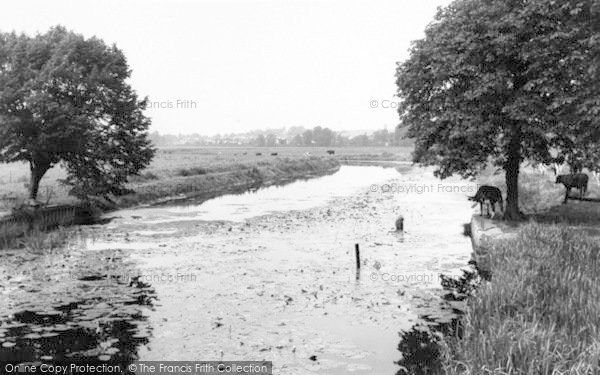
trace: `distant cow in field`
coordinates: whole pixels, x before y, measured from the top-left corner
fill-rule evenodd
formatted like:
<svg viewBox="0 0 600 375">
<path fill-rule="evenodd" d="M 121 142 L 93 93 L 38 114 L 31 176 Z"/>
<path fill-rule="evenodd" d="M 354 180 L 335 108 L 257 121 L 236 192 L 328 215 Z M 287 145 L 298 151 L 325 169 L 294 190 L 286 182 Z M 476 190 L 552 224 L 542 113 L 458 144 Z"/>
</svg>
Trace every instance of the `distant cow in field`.
<svg viewBox="0 0 600 375">
<path fill-rule="evenodd" d="M 255 154 L 257 155 L 255 156 L 260 156 L 263 154 L 259 152 Z"/>
<path fill-rule="evenodd" d="M 497 187 L 485 185 L 481 185 L 475 195 L 475 196 L 467 198 L 470 200 L 480 203 L 480 216 L 483 216 L 483 208 L 484 202 L 486 205 L 486 211 L 487 215 L 491 217 L 489 210 L 489 206 L 492 206 L 493 215 L 495 216 L 496 212 L 496 208 L 495 207 L 496 203 L 499 203 L 501 213 L 503 213 L 503 200 L 501 191 Z"/>
<path fill-rule="evenodd" d="M 326 152 L 330 155 L 334 155 L 335 154 L 335 150 L 327 150 Z"/>
<path fill-rule="evenodd" d="M 579 191 L 579 197 L 582 198 L 586 194 L 587 190 L 588 180 L 588 175 L 581 173 L 574 173 L 576 174 L 562 175 L 557 176 L 556 183 L 562 183 L 566 188 L 565 197 L 563 203 L 566 203 L 570 192 L 572 188 L 577 188 Z"/>
<path fill-rule="evenodd" d="M 271 152 L 271 156 L 276 156 L 279 154 L 277 152 L 273 152 L 272 154 Z"/>
</svg>

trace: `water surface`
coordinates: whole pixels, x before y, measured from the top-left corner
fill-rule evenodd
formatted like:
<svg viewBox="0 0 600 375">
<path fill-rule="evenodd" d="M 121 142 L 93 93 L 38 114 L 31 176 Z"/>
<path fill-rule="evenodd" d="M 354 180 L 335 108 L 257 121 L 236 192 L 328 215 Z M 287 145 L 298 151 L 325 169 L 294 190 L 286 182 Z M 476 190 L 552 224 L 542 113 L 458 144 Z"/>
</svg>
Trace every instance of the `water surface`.
<svg viewBox="0 0 600 375">
<path fill-rule="evenodd" d="M 14 251 L 2 255 L 2 295 L 9 303 L 0 305 L 0 359 L 15 356 L 23 360 L 68 356 L 67 347 L 74 345 L 68 337 L 85 332 L 83 344 L 72 351 L 77 357 L 126 361 L 135 360 L 273 360 L 276 374 L 395 374 L 398 370 L 400 330 L 408 330 L 423 314 L 444 319 L 445 313 L 439 309 L 439 273 L 457 274 L 470 258 L 470 241 L 462 235 L 462 225 L 472 214 L 465 190 L 474 186 L 458 179 L 440 182 L 426 169 L 343 166 L 337 174 L 236 195 L 228 195 L 199 204 L 139 208 L 109 214 L 118 218 L 106 225 L 83 228 L 69 247 L 50 255 Z M 399 214 L 405 217 L 405 233 L 394 232 L 394 221 Z M 361 270 L 357 276 L 354 251 L 357 242 L 361 251 Z M 39 332 L 60 333 L 56 336 L 28 335 Z M 53 338 L 56 349 L 50 349 L 45 340 Z"/>
</svg>

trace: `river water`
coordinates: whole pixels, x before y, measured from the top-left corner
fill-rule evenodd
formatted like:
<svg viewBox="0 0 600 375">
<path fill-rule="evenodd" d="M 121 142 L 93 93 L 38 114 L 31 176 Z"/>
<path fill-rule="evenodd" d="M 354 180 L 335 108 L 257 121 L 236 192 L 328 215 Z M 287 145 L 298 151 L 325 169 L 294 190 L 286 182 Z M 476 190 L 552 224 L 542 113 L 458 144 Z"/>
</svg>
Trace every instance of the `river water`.
<svg viewBox="0 0 600 375">
<path fill-rule="evenodd" d="M 334 175 L 217 198 L 206 202 L 138 208 L 110 213 L 111 223 L 75 228 L 67 246 L 52 251 L 30 250 L 3 251 L 0 256 L 0 360 L 33 361 L 37 360 L 80 359 L 126 363 L 135 360 L 272 360 L 276 374 L 396 374 L 402 354 L 398 350 L 401 332 L 424 320 L 446 322 L 451 316 L 440 304 L 439 274 L 458 275 L 469 260 L 471 251 L 469 238 L 462 236 L 462 226 L 473 212 L 465 197 L 474 194 L 474 184 L 457 179 L 440 181 L 432 177 L 431 170 L 410 167 L 344 166 Z M 405 233 L 395 232 L 394 223 L 399 214 L 405 218 Z M 354 246 L 360 245 L 361 267 L 357 273 Z"/>
</svg>

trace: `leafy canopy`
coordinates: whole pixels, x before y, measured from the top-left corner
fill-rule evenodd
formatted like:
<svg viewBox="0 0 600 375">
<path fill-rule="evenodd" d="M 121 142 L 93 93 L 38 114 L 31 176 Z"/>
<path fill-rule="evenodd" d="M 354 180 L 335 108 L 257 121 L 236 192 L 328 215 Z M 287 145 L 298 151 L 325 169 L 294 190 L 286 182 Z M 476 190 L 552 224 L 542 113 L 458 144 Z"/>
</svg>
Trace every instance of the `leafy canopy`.
<svg viewBox="0 0 600 375">
<path fill-rule="evenodd" d="M 155 152 L 146 134 L 150 121 L 143 114 L 147 99 L 139 100 L 136 94 L 126 82 L 130 75 L 125 56 L 116 46 L 107 46 L 101 39 L 87 38 L 57 26 L 46 33 L 31 37 L 12 33 L 0 33 L 0 162 L 26 161 L 30 164 L 33 176 L 41 176 L 56 163 L 63 163 L 68 172 L 67 182 L 74 186 L 75 192 L 116 193 L 127 180 L 127 176 L 134 174 L 148 165 Z"/>
<path fill-rule="evenodd" d="M 442 178 L 457 173 L 465 177 L 472 177 L 489 162 L 506 170 L 512 157 L 546 163 L 577 154 L 586 159 L 588 168 L 599 169 L 592 161 L 597 153 L 600 113 L 600 53 L 600 0 L 457 0 L 438 12 L 434 20 L 426 30 L 425 38 L 413 43 L 409 60 L 398 64 L 397 73 L 398 94 L 403 99 L 399 111 L 403 125 L 408 125 L 408 136 L 416 139 L 414 161 L 437 166 L 436 174 Z"/>
</svg>

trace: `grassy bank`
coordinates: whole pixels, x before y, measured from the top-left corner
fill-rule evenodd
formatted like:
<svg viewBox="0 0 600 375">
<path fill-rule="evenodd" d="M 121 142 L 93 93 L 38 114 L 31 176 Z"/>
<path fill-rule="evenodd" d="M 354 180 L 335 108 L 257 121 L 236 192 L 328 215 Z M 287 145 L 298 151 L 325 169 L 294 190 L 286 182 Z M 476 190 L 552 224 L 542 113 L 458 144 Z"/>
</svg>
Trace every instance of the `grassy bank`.
<svg viewBox="0 0 600 375">
<path fill-rule="evenodd" d="M 117 207 L 124 207 L 161 200 L 204 196 L 208 198 L 226 193 L 242 191 L 252 188 L 288 182 L 297 179 L 312 177 L 331 173 L 339 168 L 339 163 L 335 158 L 313 157 L 305 158 L 279 158 L 250 162 L 241 162 L 230 165 L 222 169 L 208 169 L 200 167 L 192 167 L 179 169 L 174 176 L 167 179 L 154 179 L 133 183 L 129 186 L 135 193 L 118 198 Z"/>
<path fill-rule="evenodd" d="M 483 283 L 469 300 L 467 314 L 463 317 L 464 331 L 461 340 L 454 337 L 447 338 L 445 358 L 446 374 L 598 374 L 600 367 L 600 284 L 597 279 L 600 268 L 600 246 L 597 241 L 565 226 L 530 223 L 521 229 L 516 239 L 496 242 L 486 253 L 480 266 L 492 272 L 492 281 Z"/>
<path fill-rule="evenodd" d="M 330 158 L 339 160 L 354 159 L 374 159 L 397 160 L 407 159 L 411 149 L 407 147 L 371 147 L 367 148 L 355 147 L 326 148 L 320 147 L 274 147 L 270 148 L 248 147 L 202 147 L 200 148 L 179 148 L 159 149 L 151 165 L 138 176 L 132 178 L 128 188 L 135 189 L 139 187 L 148 190 L 148 186 L 155 184 L 158 190 L 166 190 L 164 185 L 175 179 L 179 185 L 185 177 L 196 179 L 200 175 L 215 175 L 245 170 L 255 167 L 263 170 L 268 165 L 281 165 L 277 169 L 295 168 L 298 166 L 281 164 L 281 160 L 304 160 L 314 158 Z M 9 164 L 0 164 L 0 215 L 26 199 L 29 177 L 29 167 L 23 163 L 13 163 Z M 68 186 L 61 185 L 60 180 L 66 178 L 66 171 L 59 166 L 54 166 L 41 181 L 39 199 L 43 203 L 58 204 L 69 204 L 75 202 L 75 198 L 68 195 Z M 158 192 L 151 194 L 141 192 L 149 197 L 162 194 Z M 328 155 L 326 150 L 335 150 L 335 155 Z M 273 171 L 264 171 L 268 176 Z"/>
<path fill-rule="evenodd" d="M 102 199 L 95 200 L 94 212 L 105 211 L 148 203 L 155 203 L 192 198 L 199 200 L 208 199 L 224 194 L 241 192 L 254 188 L 333 173 L 341 166 L 336 158 L 325 156 L 315 156 L 305 155 L 293 157 L 282 157 L 275 155 L 262 156 L 245 152 L 213 152 L 201 155 L 202 150 L 162 151 L 151 167 L 135 178 L 127 186 L 133 193 L 113 198 L 109 201 Z M 31 243 L 44 244 L 46 240 L 56 242 L 54 238 L 38 231 L 23 235 L 23 225 L 27 228 L 28 222 L 0 227 L 0 248 L 27 246 Z M 51 173 L 44 182 L 46 188 L 54 193 L 47 199 L 50 203 L 75 204 L 76 200 L 67 194 L 67 189 L 56 180 L 50 180 Z M 23 196 L 26 190 L 21 186 L 7 193 Z M 5 204 L 4 213 L 9 215 L 11 207 Z"/>
</svg>

